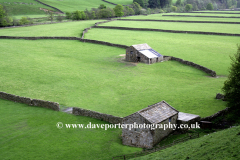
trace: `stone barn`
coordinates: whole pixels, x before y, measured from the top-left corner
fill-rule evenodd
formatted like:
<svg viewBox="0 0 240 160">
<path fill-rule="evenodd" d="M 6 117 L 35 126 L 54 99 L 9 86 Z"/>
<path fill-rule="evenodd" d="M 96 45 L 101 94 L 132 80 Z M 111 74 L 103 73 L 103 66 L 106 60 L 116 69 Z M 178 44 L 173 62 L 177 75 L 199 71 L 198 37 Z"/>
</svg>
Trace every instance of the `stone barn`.
<svg viewBox="0 0 240 160">
<path fill-rule="evenodd" d="M 156 51 L 152 49 L 149 45 L 145 43 L 145 44 L 132 45 L 126 49 L 126 61 L 137 62 L 141 62 L 145 63 L 150 64 L 163 61 L 163 55 L 162 55 Z"/>
<path fill-rule="evenodd" d="M 122 129 L 122 141 L 124 145 L 125 145 L 144 148 L 151 148 L 155 145 L 159 143 L 163 138 L 167 136 L 175 129 L 171 128 L 164 129 L 159 127 L 154 130 L 153 130 L 149 127 L 142 128 L 140 127 L 145 125 L 144 124 L 149 126 L 153 124 L 155 125 L 158 124 L 159 126 L 163 126 L 165 124 L 172 124 L 177 124 L 178 115 L 178 111 L 172 107 L 166 102 L 162 101 L 160 102 L 152 105 L 148 107 L 143 109 L 123 118 L 122 124 L 126 124 L 124 125 L 127 126 Z M 130 123 L 133 126 L 130 131 Z M 137 129 L 135 126 L 138 125 Z"/>
</svg>

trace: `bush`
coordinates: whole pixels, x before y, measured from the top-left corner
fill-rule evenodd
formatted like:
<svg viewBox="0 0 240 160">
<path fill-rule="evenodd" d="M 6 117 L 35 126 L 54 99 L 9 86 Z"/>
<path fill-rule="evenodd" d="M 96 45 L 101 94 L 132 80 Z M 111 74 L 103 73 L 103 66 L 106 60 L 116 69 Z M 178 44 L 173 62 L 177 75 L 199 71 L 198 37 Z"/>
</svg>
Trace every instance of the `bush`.
<svg viewBox="0 0 240 160">
<path fill-rule="evenodd" d="M 172 6 L 171 10 L 174 12 L 178 11 L 177 10 L 177 7 L 176 6 Z"/>
<path fill-rule="evenodd" d="M 25 25 L 29 24 L 29 21 L 27 17 L 22 17 L 19 21 L 20 26 L 21 25 Z"/>
<path fill-rule="evenodd" d="M 187 12 L 191 11 L 192 7 L 192 5 L 190 4 L 186 4 L 185 9 Z"/>
<path fill-rule="evenodd" d="M 68 12 L 66 12 L 66 19 L 72 19 L 72 13 Z"/>
<path fill-rule="evenodd" d="M 208 3 L 206 9 L 209 10 L 213 10 L 213 6 L 212 3 Z"/>
</svg>

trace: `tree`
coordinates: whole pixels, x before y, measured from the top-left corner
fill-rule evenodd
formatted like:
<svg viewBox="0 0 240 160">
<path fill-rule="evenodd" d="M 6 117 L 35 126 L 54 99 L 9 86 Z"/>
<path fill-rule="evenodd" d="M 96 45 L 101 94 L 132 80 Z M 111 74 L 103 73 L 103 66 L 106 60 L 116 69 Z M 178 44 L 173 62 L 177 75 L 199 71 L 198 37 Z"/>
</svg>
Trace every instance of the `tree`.
<svg viewBox="0 0 240 160">
<path fill-rule="evenodd" d="M 206 9 L 209 10 L 213 10 L 213 6 L 212 3 L 208 3 Z"/>
<path fill-rule="evenodd" d="M 148 4 L 149 2 L 149 7 L 152 8 L 159 8 L 160 6 L 160 0 L 149 0 Z"/>
<path fill-rule="evenodd" d="M 66 19 L 72 19 L 72 13 L 68 12 L 66 12 Z"/>
<path fill-rule="evenodd" d="M 29 21 L 27 17 L 22 17 L 19 22 L 20 25 L 25 25 L 29 24 Z"/>
<path fill-rule="evenodd" d="M 142 0 L 133 0 L 133 4 L 134 2 L 138 3 L 141 7 L 144 7 L 144 1 Z"/>
<path fill-rule="evenodd" d="M 123 10 L 123 6 L 119 4 L 115 6 L 114 9 L 115 15 L 118 17 L 122 17 L 124 14 Z"/>
<path fill-rule="evenodd" d="M 171 10 L 174 12 L 178 11 L 177 10 L 177 7 L 176 6 L 172 6 Z"/>
<path fill-rule="evenodd" d="M 141 6 L 136 2 L 135 1 L 132 5 L 134 11 L 136 15 L 139 15 L 140 14 Z"/>
<path fill-rule="evenodd" d="M 46 12 L 49 20 L 51 20 L 52 23 L 54 18 L 54 13 L 52 11 L 48 11 Z"/>
<path fill-rule="evenodd" d="M 177 0 L 176 2 L 176 6 L 180 6 L 181 4 L 181 0 Z"/>
<path fill-rule="evenodd" d="M 186 4 L 185 9 L 187 12 L 191 11 L 192 7 L 192 5 L 190 4 Z"/>
<path fill-rule="evenodd" d="M 131 8 L 129 8 L 129 15 L 134 15 L 135 13 L 135 11 Z"/>
<path fill-rule="evenodd" d="M 0 5 L 0 27 L 3 27 L 12 25 L 13 19 L 12 18 L 7 16 L 7 12 L 6 11 L 2 5 Z"/>
<path fill-rule="evenodd" d="M 224 85 L 222 89 L 224 93 L 225 96 L 224 97 L 227 101 L 227 106 L 237 110 L 239 111 L 240 109 L 240 73 L 240 45 L 238 45 L 237 54 L 234 55 L 234 57 L 230 57 L 232 61 L 230 71 L 230 73 L 227 80 L 224 83 Z"/>
<path fill-rule="evenodd" d="M 106 9 L 107 7 L 103 4 L 102 4 L 97 8 L 100 9 Z"/>
</svg>

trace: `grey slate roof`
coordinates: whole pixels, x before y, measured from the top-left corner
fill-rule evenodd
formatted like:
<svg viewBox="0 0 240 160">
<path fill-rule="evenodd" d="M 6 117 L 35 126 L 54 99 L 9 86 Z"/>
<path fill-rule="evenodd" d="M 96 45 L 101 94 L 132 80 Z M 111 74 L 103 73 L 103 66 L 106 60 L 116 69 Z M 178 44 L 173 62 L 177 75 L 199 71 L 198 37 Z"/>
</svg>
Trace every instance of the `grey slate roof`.
<svg viewBox="0 0 240 160">
<path fill-rule="evenodd" d="M 172 107 L 167 103 L 164 101 L 160 101 L 162 102 L 157 103 L 146 108 L 139 111 L 138 112 L 139 114 L 145 118 L 150 122 L 154 124 L 160 123 L 161 122 L 179 113 L 178 112 L 178 111 Z"/>
<path fill-rule="evenodd" d="M 142 44 L 132 45 L 136 50 L 140 51 L 140 50 L 153 49 L 147 44 L 146 43 Z"/>
</svg>

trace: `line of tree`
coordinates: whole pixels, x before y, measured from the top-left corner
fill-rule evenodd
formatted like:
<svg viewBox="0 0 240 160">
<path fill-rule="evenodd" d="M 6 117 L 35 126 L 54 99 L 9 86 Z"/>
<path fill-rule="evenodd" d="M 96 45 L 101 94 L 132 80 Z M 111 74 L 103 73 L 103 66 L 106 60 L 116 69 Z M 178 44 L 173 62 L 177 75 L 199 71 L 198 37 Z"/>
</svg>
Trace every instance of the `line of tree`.
<svg viewBox="0 0 240 160">
<path fill-rule="evenodd" d="M 66 12 L 66 19 L 79 20 L 97 19 L 106 18 L 119 17 L 131 15 L 137 15 L 141 14 L 141 10 L 142 8 L 138 3 L 134 2 L 132 5 L 127 6 L 123 6 L 119 4 L 114 7 L 115 8 L 106 7 L 106 6 L 102 4 L 97 8 L 93 8 L 90 10 L 86 9 L 85 11 L 77 11 L 70 13 L 71 12 Z"/>
</svg>

